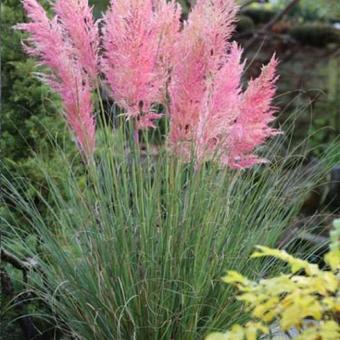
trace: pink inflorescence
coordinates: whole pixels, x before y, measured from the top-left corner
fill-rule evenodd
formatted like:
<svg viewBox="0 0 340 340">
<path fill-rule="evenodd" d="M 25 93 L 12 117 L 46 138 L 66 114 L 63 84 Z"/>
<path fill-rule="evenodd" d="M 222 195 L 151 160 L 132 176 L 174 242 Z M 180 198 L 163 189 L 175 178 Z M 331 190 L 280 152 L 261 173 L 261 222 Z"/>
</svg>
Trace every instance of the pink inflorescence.
<svg viewBox="0 0 340 340">
<path fill-rule="evenodd" d="M 34 0 L 22 0 L 30 22 L 26 24 L 18 24 L 18 28 L 30 33 L 28 53 L 39 58 L 40 62 L 50 68 L 51 73 L 43 77 L 62 98 L 67 120 L 77 138 L 79 145 L 86 155 L 92 155 L 95 145 L 95 123 L 92 113 L 91 92 L 97 83 L 98 72 L 103 74 L 115 101 L 124 111 L 127 118 L 135 120 L 135 131 L 156 127 L 155 122 L 161 115 L 155 109 L 161 105 L 170 122 L 167 142 L 173 152 L 186 161 L 194 159 L 198 167 L 205 161 L 214 160 L 233 168 L 244 168 L 267 161 L 254 154 L 256 148 L 279 131 L 270 127 L 275 111 L 271 103 L 275 93 L 277 61 L 274 56 L 257 79 L 249 81 L 247 89 L 243 90 L 241 81 L 245 63 L 241 61 L 242 50 L 236 43 L 230 41 L 238 8 L 234 0 L 197 0 L 187 20 L 181 23 L 181 10 L 174 0 L 111 0 L 111 5 L 103 19 L 101 46 L 99 38 L 98 27 L 86 0 L 57 0 L 54 5 L 55 17 L 50 20 L 41 6 Z M 98 50 L 102 51 L 100 58 Z"/>
<path fill-rule="evenodd" d="M 270 104 L 275 93 L 274 83 L 276 79 L 275 73 L 277 62 L 274 56 L 268 66 L 264 67 L 259 78 L 250 82 L 247 90 L 242 92 L 241 81 L 244 65 L 241 61 L 242 50 L 234 43 L 228 42 L 233 30 L 237 7 L 233 0 L 198 0 L 183 29 L 174 47 L 175 51 L 170 87 L 170 122 L 169 143 L 175 152 L 185 159 L 195 158 L 198 165 L 205 161 L 213 158 L 233 168 L 245 168 L 264 161 L 253 154 L 254 149 L 277 131 L 267 126 L 273 119 L 274 110 Z"/>
<path fill-rule="evenodd" d="M 172 46 L 179 32 L 179 19 L 180 11 L 174 1 L 161 0 L 157 1 L 149 0 L 111 0 L 111 6 L 104 18 L 104 29 L 103 40 L 104 54 L 101 62 L 102 68 L 112 91 L 112 95 L 119 105 L 126 110 L 127 118 L 137 118 L 137 128 L 154 127 L 153 121 L 161 116 L 151 111 L 154 103 L 162 103 L 164 99 L 165 88 L 169 74 L 172 50 Z"/>
<path fill-rule="evenodd" d="M 30 34 L 29 43 L 25 48 L 29 55 L 37 57 L 42 65 L 48 66 L 50 73 L 41 75 L 42 80 L 49 84 L 61 97 L 64 110 L 64 114 L 69 125 L 76 137 L 78 145 L 86 157 L 92 156 L 95 146 L 95 120 L 92 114 L 93 109 L 91 99 L 92 86 L 97 72 L 96 68 L 98 44 L 97 28 L 92 18 L 91 10 L 88 6 L 86 0 L 58 0 L 54 5 L 56 16 L 49 20 L 45 10 L 34 0 L 24 0 L 23 4 L 30 22 L 17 25 L 17 28 Z"/>
</svg>

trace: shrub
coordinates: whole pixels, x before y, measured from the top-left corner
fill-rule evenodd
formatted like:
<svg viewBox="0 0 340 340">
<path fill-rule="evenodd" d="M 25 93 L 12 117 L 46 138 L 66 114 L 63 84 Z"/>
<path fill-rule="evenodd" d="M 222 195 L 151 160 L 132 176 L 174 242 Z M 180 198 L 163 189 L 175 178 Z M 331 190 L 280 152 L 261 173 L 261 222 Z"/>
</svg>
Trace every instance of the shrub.
<svg viewBox="0 0 340 340">
<path fill-rule="evenodd" d="M 294 7 L 288 14 L 288 16 L 298 17 L 300 20 L 307 21 L 328 20 L 332 19 L 339 18 L 340 12 L 340 6 L 338 0 L 317 0 L 319 1 L 311 0 L 300 0 L 298 4 L 294 6 Z M 283 7 L 287 5 L 286 0 L 276 0 L 277 8 L 281 9 Z"/>
<path fill-rule="evenodd" d="M 238 300 L 244 302 L 253 319 L 243 326 L 235 325 L 227 333 L 214 333 L 208 336 L 206 340 L 255 339 L 264 334 L 271 334 L 276 322 L 284 333 L 294 328 L 300 333 L 295 338 L 310 340 L 315 339 L 334 340 L 340 337 L 339 315 L 340 309 L 339 301 L 340 285 L 339 273 L 340 269 L 340 250 L 339 241 L 340 219 L 333 223 L 336 229 L 331 236 L 331 250 L 323 257 L 328 269 L 321 270 L 317 265 L 294 257 L 281 250 L 276 250 L 261 246 L 257 246 L 257 251 L 252 254 L 253 258 L 269 256 L 279 259 L 287 263 L 290 268 L 290 273 L 281 275 L 273 278 L 263 279 L 258 282 L 251 281 L 235 271 L 229 271 L 222 281 L 236 286 L 239 291 Z"/>
<path fill-rule="evenodd" d="M 318 47 L 323 47 L 331 43 L 338 43 L 340 40 L 340 36 L 337 30 L 333 27 L 329 25 L 325 24 L 316 24 L 306 24 L 297 26 L 293 28 L 288 33 L 301 44 L 313 46 Z"/>
<path fill-rule="evenodd" d="M 245 15 L 240 15 L 238 19 L 237 26 L 237 31 L 238 33 L 242 33 L 252 31 L 255 27 L 254 21 L 249 17 Z"/>
<path fill-rule="evenodd" d="M 256 7 L 254 8 L 250 7 L 242 11 L 242 13 L 246 16 L 251 18 L 255 24 L 263 24 L 269 22 L 274 16 L 275 15 L 275 11 L 271 9 L 262 8 Z"/>
</svg>

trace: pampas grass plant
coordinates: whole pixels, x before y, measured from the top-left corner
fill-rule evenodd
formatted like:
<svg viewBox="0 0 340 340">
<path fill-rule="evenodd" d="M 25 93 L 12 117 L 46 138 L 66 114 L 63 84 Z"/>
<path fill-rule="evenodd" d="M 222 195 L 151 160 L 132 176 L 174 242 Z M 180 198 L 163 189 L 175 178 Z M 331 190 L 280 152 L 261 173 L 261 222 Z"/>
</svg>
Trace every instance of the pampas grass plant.
<svg viewBox="0 0 340 340">
<path fill-rule="evenodd" d="M 302 169 L 303 155 L 297 156 L 289 152 L 282 156 L 275 156 L 282 145 L 282 137 L 275 138 L 264 151 L 272 164 L 258 166 L 248 170 L 231 170 L 210 161 L 198 170 L 193 163 L 183 163 L 161 146 L 156 151 L 144 135 L 146 153 L 133 140 L 133 132 L 123 127 L 113 130 L 106 125 L 101 131 L 96 156 L 80 177 L 78 163 L 59 152 L 65 163 L 59 179 L 49 174 L 48 168 L 41 160 L 40 167 L 44 174 L 49 197 L 40 196 L 40 208 L 28 197 L 24 197 L 18 188 L 20 184 L 3 180 L 6 199 L 13 212 L 20 213 L 27 224 L 18 226 L 7 220 L 7 229 L 12 231 L 3 241 L 6 248 L 11 250 L 20 243 L 21 255 L 38 262 L 39 273 L 32 272 L 25 288 L 49 307 L 50 313 L 43 316 L 66 334 L 81 339 L 199 339 L 209 331 L 222 329 L 245 318 L 246 314 L 239 306 L 232 291 L 219 281 L 226 268 L 237 270 L 254 279 L 276 270 L 268 261 L 249 262 L 248 258 L 256 244 L 275 246 L 295 217 L 306 194 L 327 168 L 327 163 L 306 173 Z M 34 228 L 37 242 L 27 242 L 25 231 Z M 46 215 L 40 213 L 42 203 Z"/>
</svg>

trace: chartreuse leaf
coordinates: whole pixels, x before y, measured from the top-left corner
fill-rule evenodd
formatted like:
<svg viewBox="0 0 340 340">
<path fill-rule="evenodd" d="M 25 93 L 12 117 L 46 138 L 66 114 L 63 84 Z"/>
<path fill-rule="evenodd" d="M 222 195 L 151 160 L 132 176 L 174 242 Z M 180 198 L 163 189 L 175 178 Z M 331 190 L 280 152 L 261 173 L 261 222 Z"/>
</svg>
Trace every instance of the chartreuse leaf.
<svg viewBox="0 0 340 340">
<path fill-rule="evenodd" d="M 338 230 L 340 226 L 340 221 L 335 221 L 334 226 L 338 228 L 331 235 L 332 241 L 331 250 L 323 257 L 330 270 L 322 270 L 316 265 L 294 257 L 283 250 L 273 249 L 263 246 L 257 246 L 251 257 L 257 257 L 272 256 L 289 264 L 291 272 L 290 274 L 281 274 L 276 277 L 262 279 L 258 281 L 252 281 L 235 271 L 230 271 L 221 279 L 226 283 L 236 286 L 240 293 L 237 299 L 245 304 L 247 310 L 253 319 L 243 326 L 235 324 L 226 333 L 212 333 L 205 340 L 255 340 L 268 333 L 273 324 L 278 324 L 282 332 L 286 332 L 293 328 L 300 333 L 294 339 L 307 340 L 335 340 L 340 339 L 340 327 L 337 321 L 340 310 L 340 279 L 339 275 L 340 265 L 340 249 L 338 245 Z"/>
</svg>

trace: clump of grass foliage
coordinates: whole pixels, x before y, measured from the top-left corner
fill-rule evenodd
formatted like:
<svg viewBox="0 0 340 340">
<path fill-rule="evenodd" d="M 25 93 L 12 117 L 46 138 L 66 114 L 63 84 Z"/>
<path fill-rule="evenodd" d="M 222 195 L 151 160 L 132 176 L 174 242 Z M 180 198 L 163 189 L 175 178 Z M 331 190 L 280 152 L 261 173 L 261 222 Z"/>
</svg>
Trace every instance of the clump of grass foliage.
<svg viewBox="0 0 340 340">
<path fill-rule="evenodd" d="M 3 235 L 3 246 L 39 263 L 39 270 L 30 272 L 25 289 L 32 293 L 32 299 L 45 302 L 51 313 L 40 316 L 53 324 L 64 333 L 80 339 L 199 339 L 213 330 L 221 330 L 246 318 L 245 310 L 241 310 L 232 290 L 219 280 L 225 269 L 237 270 L 254 279 L 276 270 L 271 262 L 248 261 L 255 244 L 274 247 L 297 213 L 305 195 L 329 168 L 327 162 L 307 174 L 302 169 L 305 155 L 295 156 L 293 151 L 278 152 L 282 147 L 282 136 L 275 137 L 262 152 L 272 163 L 247 170 L 231 170 L 211 161 L 197 170 L 194 163 L 184 163 L 167 151 L 164 146 L 159 146 L 157 154 L 145 135 L 145 152 L 141 152 L 141 145 L 135 144 L 126 127 L 112 128 L 105 126 L 100 133 L 100 141 L 93 161 L 81 170 L 77 161 L 68 158 L 59 150 L 64 166 L 60 171 L 60 177 L 51 176 L 42 160 L 39 165 L 45 176 L 48 196 L 40 194 L 40 204 L 21 193 L 28 182 L 11 183 L 3 179 L 5 198 L 13 214 L 21 214 L 27 225 L 16 225 L 15 219 L 2 221 L 9 232 Z M 25 231 L 34 229 L 36 236 L 27 235 Z M 45 216 L 40 213 L 42 203 Z"/>
</svg>

